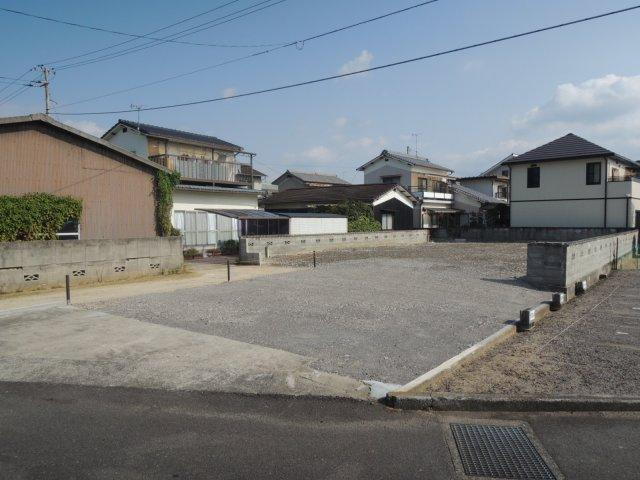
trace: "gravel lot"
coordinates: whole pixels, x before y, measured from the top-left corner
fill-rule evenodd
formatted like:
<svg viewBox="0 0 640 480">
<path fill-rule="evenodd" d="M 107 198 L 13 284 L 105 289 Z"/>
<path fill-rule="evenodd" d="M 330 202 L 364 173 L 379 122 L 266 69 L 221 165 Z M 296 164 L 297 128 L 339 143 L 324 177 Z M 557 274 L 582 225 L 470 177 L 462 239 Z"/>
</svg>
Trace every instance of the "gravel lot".
<svg viewBox="0 0 640 480">
<path fill-rule="evenodd" d="M 320 253 L 318 267 L 221 285 L 186 289 L 168 293 L 150 294 L 94 304 L 90 307 L 129 317 L 281 349 L 316 358 L 315 368 L 364 380 L 369 379 L 392 383 L 404 383 L 423 373 L 497 330 L 504 322 L 517 319 L 519 310 L 549 297 L 549 293 L 532 289 L 521 280 L 526 268 L 526 244 L 432 243 L 418 246 Z M 294 266 L 309 265 L 310 255 L 280 258 L 277 263 Z"/>
<path fill-rule="evenodd" d="M 616 271 L 610 278 L 599 283 L 584 296 L 571 302 L 562 309 L 548 317 L 530 332 L 517 335 L 428 389 L 432 390 L 468 393 L 614 395 L 640 396 L 640 286 L 640 271 Z"/>
</svg>

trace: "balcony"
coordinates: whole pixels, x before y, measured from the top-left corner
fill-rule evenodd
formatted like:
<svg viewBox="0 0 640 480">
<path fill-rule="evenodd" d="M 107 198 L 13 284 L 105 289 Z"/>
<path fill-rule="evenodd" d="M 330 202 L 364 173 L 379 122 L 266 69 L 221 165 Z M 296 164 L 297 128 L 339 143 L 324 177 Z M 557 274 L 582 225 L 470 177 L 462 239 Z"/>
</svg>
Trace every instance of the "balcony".
<svg viewBox="0 0 640 480">
<path fill-rule="evenodd" d="M 229 184 L 238 185 L 250 185 L 251 177 L 248 173 L 251 167 L 247 164 L 236 162 L 222 162 L 192 157 L 166 154 L 149 156 L 149 159 L 172 170 L 180 173 L 182 180 L 189 181 L 197 181 Z"/>
<path fill-rule="evenodd" d="M 606 180 L 610 183 L 607 187 L 607 197 L 629 197 L 636 198 L 640 197 L 640 178 L 632 176 L 617 176 L 613 177 L 610 177 Z"/>
<path fill-rule="evenodd" d="M 449 202 L 453 201 L 453 191 L 447 184 L 440 182 L 428 182 L 427 185 L 416 186 L 412 186 L 408 189 L 416 198 L 426 200 L 435 200 Z"/>
</svg>

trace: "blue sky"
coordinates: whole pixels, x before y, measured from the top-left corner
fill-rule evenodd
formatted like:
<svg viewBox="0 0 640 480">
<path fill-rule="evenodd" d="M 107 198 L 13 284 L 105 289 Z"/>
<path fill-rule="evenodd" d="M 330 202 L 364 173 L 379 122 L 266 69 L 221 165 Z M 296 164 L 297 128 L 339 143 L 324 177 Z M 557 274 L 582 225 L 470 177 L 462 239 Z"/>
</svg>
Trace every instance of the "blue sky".
<svg viewBox="0 0 640 480">
<path fill-rule="evenodd" d="M 143 122 L 215 135 L 258 153 L 256 167 L 274 177 L 286 169 L 336 173 L 351 181 L 362 181 L 355 169 L 384 149 L 401 150 L 414 143 L 411 133 L 419 133 L 419 153 L 464 175 L 476 174 L 511 152 L 519 153 L 571 131 L 634 159 L 640 159 L 640 71 L 636 46 L 640 45 L 640 10 L 577 26 L 390 69 L 291 90 L 216 103 L 140 114 Z M 68 111 L 96 111 L 126 108 L 132 103 L 150 106 L 222 96 L 229 92 L 243 92 L 334 74 L 356 66 L 378 65 L 633 5 L 633 0 L 441 0 L 434 4 L 305 44 L 303 49 L 290 48 L 169 82 L 61 109 Z M 189 41 L 262 44 L 292 41 L 419 2 L 408 0 L 289 0 L 255 14 L 184 38 Z M 52 82 L 53 99 L 60 105 L 206 66 L 259 50 L 165 44 L 130 55 L 57 72 Z M 25 0 L 0 0 L 0 6 L 111 29 L 143 34 L 224 3 L 203 1 L 106 2 Z M 128 38 L 59 25 L 0 12 L 3 47 L 0 51 L 0 76 L 16 77 L 33 65 L 83 53 L 123 41 Z M 33 88 L 0 107 L 0 117 L 43 111 L 42 90 Z M 56 117 L 94 134 L 104 131 L 120 117 L 135 119 L 135 113 L 103 116 Z M 233 5 L 166 31 L 171 33 L 251 5 L 258 0 L 240 0 Z"/>
</svg>

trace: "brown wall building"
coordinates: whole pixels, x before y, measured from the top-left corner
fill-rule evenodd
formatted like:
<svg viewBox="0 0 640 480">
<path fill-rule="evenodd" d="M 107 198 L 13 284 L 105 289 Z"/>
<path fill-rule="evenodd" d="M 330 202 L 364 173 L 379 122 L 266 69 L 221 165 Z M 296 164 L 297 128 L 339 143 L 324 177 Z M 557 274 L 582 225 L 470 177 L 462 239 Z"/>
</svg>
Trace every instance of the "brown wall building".
<svg viewBox="0 0 640 480">
<path fill-rule="evenodd" d="M 80 224 L 80 239 L 90 239 L 148 237 L 156 235 L 155 218 L 154 173 L 165 168 L 102 140 L 60 123 L 45 115 L 39 114 L 21 117 L 0 118 L 0 195 L 18 195 L 38 192 L 73 196 L 83 200 L 83 212 Z"/>
</svg>

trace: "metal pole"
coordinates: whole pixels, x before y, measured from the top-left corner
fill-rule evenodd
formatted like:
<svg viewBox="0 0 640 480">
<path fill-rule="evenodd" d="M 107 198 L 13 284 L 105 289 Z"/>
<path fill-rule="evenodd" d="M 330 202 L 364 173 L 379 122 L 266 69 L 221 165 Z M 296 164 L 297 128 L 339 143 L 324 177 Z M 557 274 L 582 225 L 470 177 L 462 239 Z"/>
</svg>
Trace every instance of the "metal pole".
<svg viewBox="0 0 640 480">
<path fill-rule="evenodd" d="M 71 304 L 70 285 L 70 275 L 66 275 L 65 277 L 66 293 L 66 304 L 69 305 Z"/>
<path fill-rule="evenodd" d="M 253 160 L 254 154 L 252 153 L 249 154 L 250 158 L 250 173 L 251 177 L 250 184 L 252 191 L 254 188 L 254 177 Z"/>
<path fill-rule="evenodd" d="M 227 260 L 227 279 L 229 283 L 230 281 L 230 262 L 231 261 Z"/>
<path fill-rule="evenodd" d="M 313 251 L 313 267 L 316 268 L 316 251 Z"/>
</svg>

